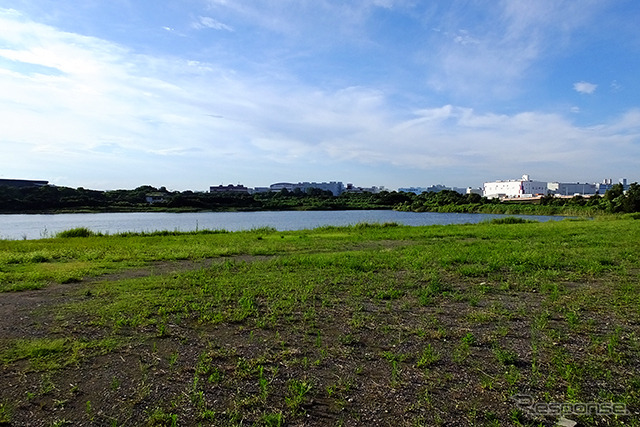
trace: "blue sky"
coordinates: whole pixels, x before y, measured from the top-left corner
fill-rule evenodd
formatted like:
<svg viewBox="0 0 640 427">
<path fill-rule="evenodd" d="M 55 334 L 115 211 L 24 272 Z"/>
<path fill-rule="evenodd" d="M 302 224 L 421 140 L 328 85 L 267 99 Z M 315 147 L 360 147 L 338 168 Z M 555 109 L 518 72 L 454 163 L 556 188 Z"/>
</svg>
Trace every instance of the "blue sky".
<svg viewBox="0 0 640 427">
<path fill-rule="evenodd" d="M 283 181 L 339 181 L 390 187 L 441 185 L 478 187 L 489 180 L 517 178 L 526 173 L 538 181 L 599 182 L 606 178 L 640 181 L 640 3 L 635 0 L 443 0 L 437 1 L 391 0 L 0 0 L 0 178 L 46 179 L 57 185 L 103 189 L 130 188 L 148 184 L 178 190 L 205 190 L 210 185 L 240 183 L 252 187 Z"/>
</svg>

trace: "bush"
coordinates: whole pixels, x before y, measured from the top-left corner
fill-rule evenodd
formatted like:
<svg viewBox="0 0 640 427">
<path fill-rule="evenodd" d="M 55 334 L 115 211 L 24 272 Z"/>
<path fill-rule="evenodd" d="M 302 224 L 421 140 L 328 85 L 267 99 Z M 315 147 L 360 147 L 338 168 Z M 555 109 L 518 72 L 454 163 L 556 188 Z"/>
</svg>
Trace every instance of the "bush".
<svg viewBox="0 0 640 427">
<path fill-rule="evenodd" d="M 400 226 L 400 224 L 396 222 L 372 223 L 365 222 L 362 222 L 358 223 L 353 226 L 354 228 L 359 230 L 364 229 L 376 229 L 392 227 L 396 227 Z"/>
<path fill-rule="evenodd" d="M 96 233 L 89 229 L 85 227 L 79 227 L 72 229 L 63 231 L 57 234 L 56 237 L 64 238 L 79 237 L 88 237 L 95 236 Z"/>
<path fill-rule="evenodd" d="M 491 220 L 490 223 L 493 224 L 513 224 L 532 223 L 536 222 L 538 221 L 534 221 L 516 217 L 506 217 L 504 218 L 496 218 Z"/>
</svg>

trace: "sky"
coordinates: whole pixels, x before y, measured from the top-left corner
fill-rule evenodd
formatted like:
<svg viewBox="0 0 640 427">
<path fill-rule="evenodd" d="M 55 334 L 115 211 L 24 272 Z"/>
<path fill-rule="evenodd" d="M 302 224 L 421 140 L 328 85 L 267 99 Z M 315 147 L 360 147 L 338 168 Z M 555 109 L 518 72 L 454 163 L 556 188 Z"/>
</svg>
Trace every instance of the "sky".
<svg viewBox="0 0 640 427">
<path fill-rule="evenodd" d="M 106 190 L 150 185 L 175 190 L 205 191 L 212 185 L 241 184 L 251 187 L 286 181 L 340 181 L 358 186 L 383 186 L 387 188 L 439 185 L 480 188 L 483 182 L 529 175 L 534 180 L 568 182 L 600 182 L 604 179 L 640 181 L 640 13 L 640 2 L 633 0 L 0 0 L 0 178 L 47 180 L 56 185 Z"/>
</svg>

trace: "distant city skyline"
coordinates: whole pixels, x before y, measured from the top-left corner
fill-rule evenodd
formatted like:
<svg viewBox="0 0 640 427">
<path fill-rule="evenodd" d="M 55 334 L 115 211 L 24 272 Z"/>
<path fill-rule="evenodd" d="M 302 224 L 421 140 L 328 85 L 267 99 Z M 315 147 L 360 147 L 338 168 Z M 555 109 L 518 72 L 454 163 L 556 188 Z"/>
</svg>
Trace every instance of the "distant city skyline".
<svg viewBox="0 0 640 427">
<path fill-rule="evenodd" d="M 499 0 L 417 2 L 412 0 L 322 1 L 222 0 L 142 1 L 0 0 L 0 179 L 45 179 L 58 185 L 106 190 L 141 186 L 171 186 L 175 190 L 206 190 L 210 184 L 231 183 L 254 187 L 281 181 L 322 181 L 337 179 L 365 187 L 384 186 L 390 189 L 441 184 L 454 187 L 479 187 L 486 181 L 520 177 L 524 171 L 539 180 L 598 182 L 605 178 L 640 181 L 640 2 L 617 0 L 552 1 Z"/>
<path fill-rule="evenodd" d="M 356 183 L 339 180 L 306 181 L 283 180 L 276 183 L 263 183 L 253 186 L 247 186 L 241 182 L 232 182 L 207 185 L 203 183 L 200 187 L 183 189 L 175 188 L 169 182 L 151 186 L 157 188 L 163 188 L 169 191 L 196 191 L 201 192 L 217 190 L 222 192 L 225 188 L 264 191 L 273 191 L 273 189 L 290 188 L 310 188 L 331 189 L 334 194 L 341 191 L 335 191 L 336 186 L 342 187 L 348 191 L 349 189 L 371 191 L 375 192 L 382 191 L 404 191 L 419 194 L 424 191 L 440 191 L 444 188 L 464 193 L 468 190 L 480 190 L 489 180 L 484 180 L 478 186 L 471 185 L 461 186 L 449 185 L 445 182 L 431 183 L 423 183 L 419 185 L 404 185 L 397 187 L 391 187 L 384 185 L 365 186 Z M 625 186 L 636 181 L 622 177 L 618 179 L 606 178 L 595 181 L 587 181 L 569 180 L 565 181 L 555 180 L 542 180 L 525 174 L 519 177 L 498 178 L 494 181 L 500 182 L 519 181 L 523 180 L 542 181 L 549 183 L 574 184 L 606 184 L 610 186 L 617 183 L 621 183 Z M 51 185 L 56 186 L 67 186 L 46 180 L 11 178 L 0 178 L 0 184 L 14 187 Z M 112 189 L 133 189 L 151 184 L 139 184 L 128 187 L 121 187 Z M 89 187 L 85 185 L 80 185 L 71 188 L 80 187 L 95 190 L 104 190 Z M 314 187 L 314 184 L 321 184 Z"/>
</svg>

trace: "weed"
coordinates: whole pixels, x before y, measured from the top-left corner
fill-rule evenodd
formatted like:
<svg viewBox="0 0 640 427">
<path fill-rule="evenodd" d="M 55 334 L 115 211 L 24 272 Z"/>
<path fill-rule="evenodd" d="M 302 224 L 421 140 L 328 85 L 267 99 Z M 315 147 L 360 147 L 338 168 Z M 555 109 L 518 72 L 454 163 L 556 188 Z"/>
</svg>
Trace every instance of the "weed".
<svg viewBox="0 0 640 427">
<path fill-rule="evenodd" d="M 295 379 L 293 379 L 288 382 L 287 394 L 285 397 L 285 401 L 287 405 L 290 409 L 293 414 L 296 414 L 300 411 L 301 407 L 305 400 L 307 395 L 312 389 L 312 384 L 308 381 L 302 381 Z"/>
<path fill-rule="evenodd" d="M 0 404 L 0 425 L 11 425 L 11 421 L 13 410 L 13 409 L 8 403 L 4 402 L 3 402 L 1 403 Z"/>
<path fill-rule="evenodd" d="M 509 367 L 508 365 L 506 372 L 504 373 L 504 377 L 506 381 L 509 386 L 513 386 L 520 380 L 521 376 L 519 369 L 514 366 L 510 365 Z"/>
<path fill-rule="evenodd" d="M 329 397 L 342 397 L 348 393 L 349 393 L 353 385 L 353 381 L 349 380 L 345 380 L 342 376 L 337 382 L 330 385 L 325 388 Z"/>
<path fill-rule="evenodd" d="M 178 427 L 178 418 L 177 414 L 166 413 L 163 409 L 157 408 L 152 412 L 147 421 L 147 425 L 151 426 L 164 427 Z"/>
<path fill-rule="evenodd" d="M 212 422 L 216 420 L 217 413 L 213 410 L 205 409 L 207 410 L 202 411 L 201 415 L 200 416 L 201 420 L 206 421 Z"/>
<path fill-rule="evenodd" d="M 111 389 L 115 391 L 116 390 L 120 387 L 120 381 L 114 376 L 111 381 Z"/>
<path fill-rule="evenodd" d="M 266 401 L 269 391 L 269 382 L 264 376 L 264 368 L 261 364 L 258 368 L 259 377 L 258 380 L 260 392 L 260 396 L 263 401 Z"/>
<path fill-rule="evenodd" d="M 506 217 L 504 218 L 495 218 L 490 221 L 491 224 L 517 224 L 534 223 L 538 221 L 536 221 L 528 220 L 523 218 L 515 217 Z"/>
<path fill-rule="evenodd" d="M 610 360 L 617 362 L 621 361 L 622 357 L 621 353 L 618 351 L 620 340 L 621 335 L 621 331 L 620 327 L 616 327 L 615 331 L 610 335 L 607 344 L 607 353 Z"/>
<path fill-rule="evenodd" d="M 340 342 L 344 345 L 350 346 L 354 346 L 358 344 L 359 343 L 359 339 L 353 334 L 349 333 L 340 336 Z"/>
<path fill-rule="evenodd" d="M 435 273 L 432 273 L 426 284 L 419 292 L 419 298 L 421 305 L 426 306 L 431 305 L 436 297 L 446 294 L 447 292 L 451 290 L 450 286 L 449 286 L 443 282 L 439 274 Z"/>
<path fill-rule="evenodd" d="M 284 425 L 285 419 L 284 415 L 280 412 L 275 412 L 273 413 L 267 413 L 262 416 L 262 421 L 266 427 L 280 427 Z"/>
<path fill-rule="evenodd" d="M 392 360 L 391 362 L 392 366 L 391 375 L 391 387 L 394 388 L 398 387 L 400 384 L 400 373 L 401 371 L 399 365 L 398 360 Z"/>
<path fill-rule="evenodd" d="M 436 363 L 440 360 L 440 354 L 429 344 L 423 351 L 419 357 L 415 367 L 422 368 L 426 368 Z"/>
<path fill-rule="evenodd" d="M 454 348 L 452 356 L 453 361 L 457 363 L 462 363 L 470 356 L 471 352 L 470 347 L 475 344 L 476 341 L 474 335 L 470 332 L 461 338 L 461 342 Z"/>
<path fill-rule="evenodd" d="M 466 333 L 461 339 L 461 341 L 462 343 L 467 345 L 470 346 L 474 345 L 476 343 L 476 339 L 474 335 L 470 332 Z"/>
<path fill-rule="evenodd" d="M 223 372 L 219 369 L 217 367 L 213 367 L 209 372 L 208 381 L 210 383 L 217 384 L 215 383 L 220 383 L 223 379 Z"/>
<path fill-rule="evenodd" d="M 90 421 L 93 421 L 94 417 L 92 407 L 91 401 L 88 400 L 85 405 L 85 411 Z"/>
<path fill-rule="evenodd" d="M 53 407 L 56 408 L 64 408 L 64 406 L 68 403 L 68 399 L 54 399 L 53 402 Z"/>
<path fill-rule="evenodd" d="M 169 366 L 171 367 L 175 366 L 177 362 L 179 357 L 179 353 L 176 351 L 170 355 L 169 362 Z"/>
<path fill-rule="evenodd" d="M 504 365 L 512 365 L 516 363 L 518 358 L 517 354 L 513 351 L 508 349 L 504 349 L 497 344 L 493 348 L 493 352 L 498 362 Z"/>
<path fill-rule="evenodd" d="M 95 236 L 98 234 L 85 227 L 79 227 L 77 228 L 71 229 L 60 232 L 56 234 L 56 237 L 61 238 L 85 237 L 90 237 Z"/>
</svg>

